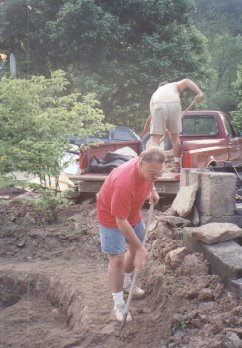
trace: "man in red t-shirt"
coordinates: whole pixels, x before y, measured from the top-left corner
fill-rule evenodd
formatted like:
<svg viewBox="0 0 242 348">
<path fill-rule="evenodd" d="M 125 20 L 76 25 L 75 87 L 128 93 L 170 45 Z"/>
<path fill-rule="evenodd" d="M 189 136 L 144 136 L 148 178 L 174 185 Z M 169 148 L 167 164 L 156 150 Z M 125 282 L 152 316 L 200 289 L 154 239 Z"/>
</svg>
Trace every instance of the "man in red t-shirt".
<svg viewBox="0 0 242 348">
<path fill-rule="evenodd" d="M 140 271 L 143 267 L 146 260 L 147 252 L 146 248 L 141 244 L 144 237 L 144 227 L 140 211 L 146 199 L 150 199 L 154 204 L 158 204 L 159 196 L 154 187 L 154 183 L 160 175 L 165 157 L 164 152 L 158 147 L 152 147 L 144 151 L 138 157 L 131 160 L 113 170 L 107 177 L 98 194 L 97 203 L 97 213 L 99 226 L 102 251 L 107 254 L 109 259 L 108 272 L 109 279 L 111 286 L 114 303 L 114 310 L 115 316 L 118 321 L 122 321 L 123 316 L 125 309 L 125 303 L 123 297 L 123 292 L 128 293 L 131 283 L 132 274 L 134 270 Z M 140 298 L 144 296 L 144 290 L 135 286 L 133 297 Z M 133 320 L 129 312 L 127 317 L 127 321 Z"/>
</svg>

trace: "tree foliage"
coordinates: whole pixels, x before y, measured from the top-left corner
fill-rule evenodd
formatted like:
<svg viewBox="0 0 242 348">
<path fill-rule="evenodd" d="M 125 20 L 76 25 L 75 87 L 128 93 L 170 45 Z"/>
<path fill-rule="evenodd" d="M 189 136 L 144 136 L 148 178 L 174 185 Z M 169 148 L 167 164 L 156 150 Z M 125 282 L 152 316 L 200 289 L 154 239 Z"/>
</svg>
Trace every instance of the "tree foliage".
<svg viewBox="0 0 242 348">
<path fill-rule="evenodd" d="M 241 0 L 233 0 L 229 1 L 225 0 L 218 1 L 214 0 L 197 0 L 196 12 L 194 14 L 195 25 L 204 33 L 208 40 L 208 48 L 211 55 L 211 69 L 213 72 L 210 76 L 208 83 L 207 103 L 209 108 L 222 110 L 228 113 L 236 108 L 237 103 L 236 94 L 233 83 L 235 82 L 236 78 L 237 67 L 242 59 L 242 54 L 241 21 L 242 5 Z"/>
<path fill-rule="evenodd" d="M 28 72 L 37 74 L 42 73 L 47 74 L 52 69 L 61 68 L 69 73 L 72 83 L 72 88 L 76 88 L 83 94 L 95 92 L 108 121 L 117 124 L 125 124 L 139 130 L 143 127 L 144 122 L 148 115 L 149 98 L 161 80 L 167 79 L 171 81 L 187 77 L 191 78 L 204 87 L 210 73 L 206 39 L 195 27 L 192 22 L 192 14 L 194 10 L 194 0 L 173 1 L 169 0 L 117 0 L 113 2 L 105 0 L 68 0 L 64 1 L 44 0 L 11 0 L 2 2 L 1 13 L 3 22 L 0 26 L 0 40 L 2 44 L 16 53 L 20 74 Z M 11 14 L 20 13 L 16 21 L 12 20 Z"/>
<path fill-rule="evenodd" d="M 0 166 L 2 171 L 13 170 L 20 170 L 36 174 L 43 180 L 50 176 L 58 177 L 62 169 L 61 161 L 65 153 L 70 147 L 68 137 L 74 133 L 82 137 L 89 136 L 106 129 L 108 125 L 103 123 L 104 116 L 101 110 L 97 108 L 98 103 L 91 94 L 82 97 L 78 94 L 67 92 L 68 82 L 63 71 L 55 71 L 49 79 L 42 76 L 33 76 L 30 80 L 22 79 L 11 79 L 3 78 L 0 85 L 0 127 L 1 131 L 0 152 Z"/>
<path fill-rule="evenodd" d="M 237 80 L 235 81 L 234 86 L 237 92 L 237 99 L 238 103 L 237 110 L 232 112 L 234 126 L 241 131 L 242 131 L 242 65 L 239 65 L 237 73 Z"/>
<path fill-rule="evenodd" d="M 137 129 L 142 128 L 139 121 L 146 119 L 148 112 L 149 98 L 160 81 L 165 79 L 172 80 L 188 77 L 195 79 L 206 79 L 208 69 L 206 65 L 207 59 L 206 44 L 204 38 L 193 26 L 190 19 L 193 8 L 193 1 L 185 0 L 179 2 L 146 0 L 115 1 L 115 3 L 108 1 L 95 1 L 77 0 L 66 3 L 59 11 L 55 21 L 49 23 L 53 36 L 53 40 L 59 43 L 59 51 L 65 62 L 71 69 L 73 81 L 77 87 L 88 91 L 91 76 L 91 84 L 100 97 L 102 107 L 108 120 L 116 124 L 123 123 Z"/>
<path fill-rule="evenodd" d="M 203 32 L 207 32 L 210 36 L 214 36 L 223 32 L 228 32 L 233 36 L 241 34 L 242 29 L 241 24 L 242 4 L 241 0 L 219 0 L 221 1 L 213 0 L 196 0 L 196 10 L 194 16 L 196 24 L 199 28 L 203 27 Z"/>
</svg>

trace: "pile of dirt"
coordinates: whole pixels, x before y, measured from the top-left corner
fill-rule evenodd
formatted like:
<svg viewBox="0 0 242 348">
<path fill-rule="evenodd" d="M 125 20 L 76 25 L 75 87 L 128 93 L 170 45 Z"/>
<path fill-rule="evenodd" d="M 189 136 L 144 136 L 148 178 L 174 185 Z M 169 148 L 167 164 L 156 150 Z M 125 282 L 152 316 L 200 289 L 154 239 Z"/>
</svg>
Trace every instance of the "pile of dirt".
<svg viewBox="0 0 242 348">
<path fill-rule="evenodd" d="M 138 276 L 138 281 L 146 290 L 146 297 L 141 300 L 132 300 L 130 309 L 135 321 L 128 323 L 121 331 L 120 324 L 112 319 L 112 302 L 106 273 L 107 259 L 101 252 L 96 219 L 95 202 L 92 198 L 79 204 L 74 204 L 61 210 L 60 221 L 53 225 L 41 224 L 38 209 L 28 211 L 30 205 L 11 200 L 0 205 L 0 217 L 3 222 L 0 226 L 0 299 L 0 347 L 45 348 L 125 347 L 162 348 L 235 348 L 242 347 L 242 300 L 236 299 L 232 293 L 227 291 L 218 276 L 209 274 L 209 266 L 200 253 L 190 253 L 185 249 L 182 240 L 176 239 L 177 231 L 164 224 L 150 233 L 147 245 L 149 256 L 145 270 Z M 145 222 L 147 219 L 148 211 L 145 207 L 142 212 Z M 163 208 L 159 207 L 154 214 L 161 215 Z"/>
</svg>

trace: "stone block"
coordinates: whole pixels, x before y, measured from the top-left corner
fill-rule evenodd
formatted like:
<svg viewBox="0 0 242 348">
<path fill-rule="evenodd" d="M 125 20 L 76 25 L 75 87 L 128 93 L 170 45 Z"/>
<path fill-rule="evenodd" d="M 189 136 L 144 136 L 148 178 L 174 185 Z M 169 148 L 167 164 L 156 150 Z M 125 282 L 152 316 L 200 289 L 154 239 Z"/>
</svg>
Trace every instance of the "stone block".
<svg viewBox="0 0 242 348">
<path fill-rule="evenodd" d="M 197 205 L 199 214 L 217 217 L 233 215 L 235 213 L 236 205 L 235 197 L 236 191 L 236 178 L 234 174 L 230 173 L 205 172 L 201 174 L 200 190 L 198 194 Z"/>
<path fill-rule="evenodd" d="M 191 169 L 188 169 L 182 168 L 180 174 L 180 188 L 184 186 L 188 186 L 189 184 L 189 177 Z"/>
<path fill-rule="evenodd" d="M 194 227 L 192 230 L 192 235 L 194 238 L 203 242 L 206 244 L 215 244 L 241 237 L 242 237 L 242 229 L 235 224 L 227 223 L 209 223 L 198 227 Z"/>
<path fill-rule="evenodd" d="M 228 241 L 222 243 L 211 245 L 204 245 L 203 243 L 204 249 L 204 254 L 210 265 L 210 269 L 212 273 L 218 274 L 223 280 L 226 286 L 229 288 L 231 287 L 231 280 L 237 279 L 242 277 L 242 247 L 234 241 Z"/>
<path fill-rule="evenodd" d="M 231 287 L 233 291 L 234 289 L 234 291 L 239 299 L 240 298 L 242 297 L 242 278 L 234 280 L 231 281 Z"/>
<path fill-rule="evenodd" d="M 225 284 L 226 288 L 233 288 L 231 281 L 242 278 L 242 248 L 239 244 L 234 241 L 229 241 L 221 243 L 210 245 L 204 244 L 203 242 L 196 240 L 192 237 L 192 228 L 184 228 L 183 238 L 185 246 L 190 250 L 195 251 L 202 252 L 209 263 L 211 272 L 217 274 L 221 277 Z"/>
<path fill-rule="evenodd" d="M 242 215 L 242 203 L 241 202 L 237 202 L 239 203 L 236 203 L 236 214 L 238 215 Z"/>
<path fill-rule="evenodd" d="M 236 190 L 236 178 L 235 174 L 231 173 L 225 173 L 213 172 L 209 171 L 205 168 L 199 169 L 182 169 L 180 179 L 180 187 L 191 185 L 195 183 L 199 185 L 199 188 L 197 194 L 196 203 L 199 214 L 200 215 L 210 216 L 215 217 L 226 216 L 230 216 L 234 214 L 236 210 L 236 202 L 235 198 Z"/>
<path fill-rule="evenodd" d="M 180 180 L 180 187 L 191 185 L 195 183 L 198 184 L 200 183 L 201 171 L 201 169 L 181 169 Z"/>
</svg>

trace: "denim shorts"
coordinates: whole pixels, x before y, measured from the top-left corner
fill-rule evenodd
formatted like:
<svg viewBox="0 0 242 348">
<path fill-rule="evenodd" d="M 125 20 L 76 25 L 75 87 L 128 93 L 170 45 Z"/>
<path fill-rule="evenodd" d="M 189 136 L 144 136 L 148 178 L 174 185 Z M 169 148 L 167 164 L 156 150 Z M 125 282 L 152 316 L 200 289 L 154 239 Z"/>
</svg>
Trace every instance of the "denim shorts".
<svg viewBox="0 0 242 348">
<path fill-rule="evenodd" d="M 103 227 L 105 226 L 99 224 L 99 228 L 100 236 L 102 251 L 107 254 L 121 254 L 125 253 L 126 249 L 125 245 L 126 245 L 127 242 L 122 232 L 117 228 L 111 228 Z M 133 228 L 136 234 L 140 241 L 143 241 L 145 232 L 144 230 L 144 226 L 143 221 L 138 222 Z"/>
</svg>

